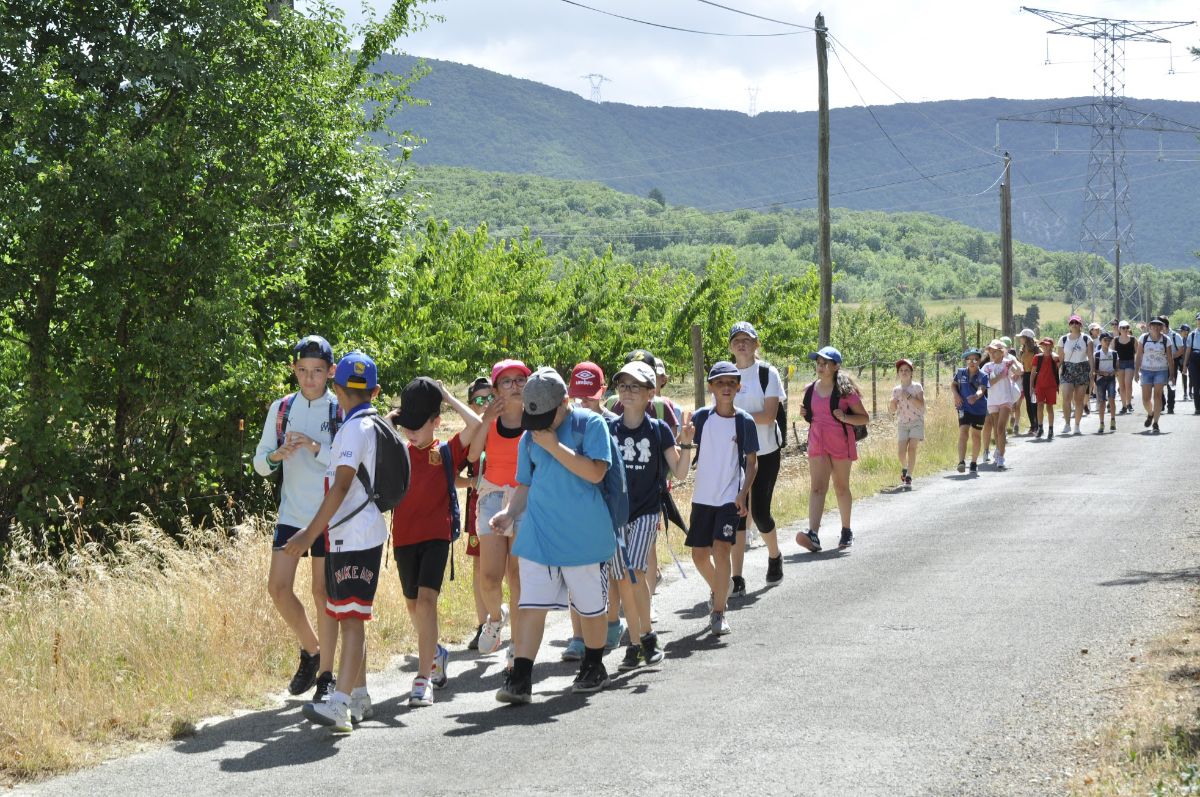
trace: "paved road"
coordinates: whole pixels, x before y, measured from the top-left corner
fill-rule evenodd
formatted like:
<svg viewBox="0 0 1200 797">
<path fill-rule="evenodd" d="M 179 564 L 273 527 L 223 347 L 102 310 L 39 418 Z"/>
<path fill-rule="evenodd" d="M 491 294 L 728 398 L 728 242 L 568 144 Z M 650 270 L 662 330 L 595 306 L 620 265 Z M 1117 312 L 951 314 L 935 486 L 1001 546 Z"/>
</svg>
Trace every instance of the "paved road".
<svg viewBox="0 0 1200 797">
<path fill-rule="evenodd" d="M 412 673 L 395 671 L 371 680 L 378 717 L 341 741 L 303 723 L 296 702 L 211 723 L 190 740 L 28 789 L 44 795 L 329 793 L 330 789 L 359 794 L 530 793 L 603 794 L 1033 795 L 1060 794 L 1063 773 L 1085 764 L 1078 752 L 1119 700 L 1121 681 L 1156 631 L 1168 627 L 1200 577 L 1196 563 L 1200 503 L 1167 474 L 1185 473 L 1200 435 L 1200 417 L 1166 417 L 1159 437 L 1140 435 L 1141 418 L 1123 419 L 1120 434 L 1018 442 L 1009 449 L 1009 473 L 943 474 L 920 479 L 912 493 L 878 496 L 855 507 L 856 545 L 851 554 L 806 554 L 788 541 L 784 584 L 762 589 L 765 555 L 761 548 L 747 557 L 751 596 L 730 616 L 735 632 L 720 644 L 704 633 L 703 586 L 696 576 L 671 584 L 660 597 L 660 628 L 669 655 L 662 668 L 617 678 L 613 688 L 587 699 L 569 694 L 570 666 L 556 662 L 561 642 L 546 642 L 532 706 L 504 707 L 493 701 L 501 659 L 454 655 L 450 685 L 433 708 L 409 710 L 403 702 Z M 561 619 L 546 639 L 564 637 Z"/>
</svg>

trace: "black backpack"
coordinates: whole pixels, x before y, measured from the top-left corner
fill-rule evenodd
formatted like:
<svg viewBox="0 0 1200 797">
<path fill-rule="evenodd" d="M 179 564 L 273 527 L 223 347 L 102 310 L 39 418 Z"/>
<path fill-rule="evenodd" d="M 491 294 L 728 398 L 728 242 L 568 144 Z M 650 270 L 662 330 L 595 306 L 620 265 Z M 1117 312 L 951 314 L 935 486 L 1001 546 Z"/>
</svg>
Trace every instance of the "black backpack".
<svg viewBox="0 0 1200 797">
<path fill-rule="evenodd" d="M 779 400 L 775 421 L 777 429 L 777 441 L 780 449 L 787 446 L 787 396 L 785 387 L 783 398 Z M 765 401 L 766 392 L 769 382 L 769 364 L 759 363 L 759 380 Z"/>
<path fill-rule="evenodd" d="M 411 472 L 407 446 L 403 438 L 393 425 L 382 417 L 373 409 L 369 409 L 363 414 L 371 421 L 376 437 L 375 484 L 368 478 L 365 466 L 360 463 L 357 476 L 367 495 L 366 501 L 336 523 L 330 529 L 343 524 L 363 510 L 372 501 L 381 512 L 391 511 L 402 500 L 409 488 Z"/>
<path fill-rule="evenodd" d="M 810 425 L 812 421 L 812 398 L 815 382 L 808 384 L 803 399 L 803 417 Z M 852 429 L 855 441 L 860 441 L 868 437 L 868 427 L 864 425 L 855 425 L 851 426 L 839 421 L 845 430 Z M 835 378 L 832 392 L 829 398 L 830 413 L 837 407 L 841 397 L 839 390 L 838 379 Z"/>
</svg>

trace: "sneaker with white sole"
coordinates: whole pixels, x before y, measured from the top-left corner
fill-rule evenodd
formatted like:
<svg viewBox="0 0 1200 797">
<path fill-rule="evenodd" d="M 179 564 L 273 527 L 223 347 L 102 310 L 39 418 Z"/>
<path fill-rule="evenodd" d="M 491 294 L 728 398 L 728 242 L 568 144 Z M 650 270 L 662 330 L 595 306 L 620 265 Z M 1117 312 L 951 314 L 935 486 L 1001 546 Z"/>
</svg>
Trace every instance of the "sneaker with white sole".
<svg viewBox="0 0 1200 797">
<path fill-rule="evenodd" d="M 582 667 L 575 679 L 572 686 L 572 693 L 591 693 L 598 692 L 608 684 L 608 674 L 603 662 Z"/>
<path fill-rule="evenodd" d="M 653 632 L 649 632 L 641 637 L 640 642 L 642 650 L 642 660 L 647 665 L 652 665 L 662 663 L 665 654 L 662 649 L 658 646 L 658 639 L 657 634 Z"/>
<path fill-rule="evenodd" d="M 314 723 L 329 727 L 334 734 L 349 734 L 353 730 L 349 703 L 336 694 L 324 703 L 305 703 L 301 711 L 305 717 Z"/>
<path fill-rule="evenodd" d="M 493 622 L 489 615 L 483 626 L 479 639 L 478 646 L 478 652 L 488 654 L 493 653 L 499 649 L 503 643 L 502 621 Z"/>
<path fill-rule="evenodd" d="M 432 686 L 427 678 L 418 675 L 413 682 L 408 703 L 409 707 L 421 707 L 434 705 L 434 695 Z"/>
<path fill-rule="evenodd" d="M 295 696 L 307 691 L 315 685 L 318 675 L 320 660 L 320 653 L 309 654 L 301 647 L 298 667 L 289 684 L 288 690 L 291 695 Z"/>
<path fill-rule="evenodd" d="M 318 676 L 312 698 L 310 702 L 317 703 L 325 702 L 336 690 L 336 680 L 331 672 L 327 671 L 322 673 Z"/>
<path fill-rule="evenodd" d="M 505 662 L 505 671 L 511 671 L 514 665 L 515 659 L 515 645 L 510 644 L 506 651 Z"/>
<path fill-rule="evenodd" d="M 1064 435 L 1071 434 L 1071 425 L 1068 421 L 1064 426 L 1061 433 Z"/>
<path fill-rule="evenodd" d="M 798 533 L 796 539 L 797 543 L 811 552 L 820 552 L 822 549 L 818 533 L 811 528 L 802 533 Z"/>
<path fill-rule="evenodd" d="M 607 634 L 605 646 L 606 650 L 612 650 L 619 646 L 621 639 L 625 632 L 626 628 L 625 622 L 619 619 L 617 621 L 608 623 Z"/>
<path fill-rule="evenodd" d="M 498 702 L 513 704 L 529 704 L 532 700 L 532 685 L 530 680 L 520 681 L 510 671 L 505 677 L 505 683 L 497 692 L 495 696 Z"/>
<path fill-rule="evenodd" d="M 436 650 L 431 669 L 430 682 L 435 689 L 440 689 L 445 687 L 448 681 L 448 675 L 447 668 L 449 656 L 449 651 L 442 645 L 438 644 Z"/>
<path fill-rule="evenodd" d="M 732 630 L 723 612 L 713 612 L 710 619 L 710 628 L 712 635 L 721 636 L 729 634 Z"/>
<path fill-rule="evenodd" d="M 619 672 L 626 672 L 636 669 L 642 665 L 641 650 L 641 646 L 630 644 L 626 649 L 624 658 L 619 664 L 617 668 Z"/>
<path fill-rule="evenodd" d="M 563 652 L 561 658 L 564 661 L 581 661 L 585 652 L 584 640 L 580 637 L 572 637 L 568 642 L 566 647 Z"/>
<path fill-rule="evenodd" d="M 371 719 L 374 715 L 372 700 L 369 694 L 364 691 L 356 694 L 352 693 L 349 705 L 350 716 L 352 723 L 359 723 L 365 720 Z"/>
</svg>

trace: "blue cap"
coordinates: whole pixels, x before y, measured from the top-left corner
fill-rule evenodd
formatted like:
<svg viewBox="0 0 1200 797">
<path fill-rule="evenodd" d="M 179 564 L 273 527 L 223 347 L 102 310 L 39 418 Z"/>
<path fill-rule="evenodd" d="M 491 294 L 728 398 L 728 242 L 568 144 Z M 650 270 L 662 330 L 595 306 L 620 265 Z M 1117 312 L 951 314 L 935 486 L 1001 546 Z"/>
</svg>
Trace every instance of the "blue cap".
<svg viewBox="0 0 1200 797">
<path fill-rule="evenodd" d="M 730 342 L 739 334 L 745 334 L 754 340 L 758 340 L 758 335 L 753 325 L 745 321 L 739 321 L 732 325 L 729 335 Z"/>
<path fill-rule="evenodd" d="M 327 340 L 318 335 L 310 335 L 297 342 L 293 349 L 294 359 L 311 358 L 319 358 L 332 365 L 334 360 L 333 350 Z"/>
<path fill-rule="evenodd" d="M 961 359 L 965 360 L 973 355 L 982 358 L 982 353 L 978 348 L 973 348 L 964 352 Z"/>
<path fill-rule="evenodd" d="M 336 367 L 334 379 L 335 383 L 343 387 L 357 389 L 373 390 L 377 385 L 377 368 L 375 362 L 367 355 L 358 351 L 354 351 L 341 358 Z"/>
<path fill-rule="evenodd" d="M 741 376 L 740 372 L 733 363 L 726 361 L 719 361 L 714 363 L 709 372 L 707 379 L 710 382 L 720 377 L 728 376 L 732 376 L 740 381 Z"/>
<path fill-rule="evenodd" d="M 816 352 L 809 355 L 809 360 L 814 360 L 821 358 L 832 361 L 840 365 L 843 360 L 841 353 L 835 348 L 831 346 L 825 346 Z"/>
</svg>

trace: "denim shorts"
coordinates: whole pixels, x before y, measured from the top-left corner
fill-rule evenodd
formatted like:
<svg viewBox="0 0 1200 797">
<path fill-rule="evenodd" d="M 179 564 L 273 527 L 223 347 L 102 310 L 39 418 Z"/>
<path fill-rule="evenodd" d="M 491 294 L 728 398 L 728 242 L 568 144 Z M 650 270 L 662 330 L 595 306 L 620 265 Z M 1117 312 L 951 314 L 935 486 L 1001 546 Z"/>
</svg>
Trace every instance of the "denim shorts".
<svg viewBox="0 0 1200 797">
<path fill-rule="evenodd" d="M 1102 403 L 1110 399 L 1116 399 L 1116 380 L 1114 376 L 1098 376 L 1096 379 L 1096 393 L 1097 401 Z"/>
<path fill-rule="evenodd" d="M 1118 370 L 1134 370 L 1135 362 L 1134 360 L 1118 360 Z"/>
<path fill-rule="evenodd" d="M 494 534 L 490 526 L 490 522 L 493 516 L 503 509 L 507 501 L 508 491 L 496 491 L 483 494 L 478 499 L 476 513 L 476 532 L 479 537 L 490 536 Z M 517 518 L 512 527 L 513 536 L 517 532 L 521 518 Z"/>
<path fill-rule="evenodd" d="M 1159 385 L 1166 385 L 1168 382 L 1168 371 L 1149 371 L 1142 369 L 1140 376 L 1140 382 L 1143 387 L 1151 387 Z"/>
</svg>

